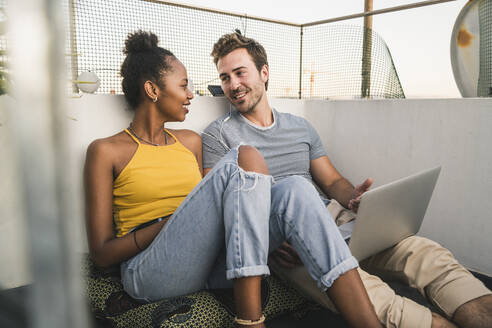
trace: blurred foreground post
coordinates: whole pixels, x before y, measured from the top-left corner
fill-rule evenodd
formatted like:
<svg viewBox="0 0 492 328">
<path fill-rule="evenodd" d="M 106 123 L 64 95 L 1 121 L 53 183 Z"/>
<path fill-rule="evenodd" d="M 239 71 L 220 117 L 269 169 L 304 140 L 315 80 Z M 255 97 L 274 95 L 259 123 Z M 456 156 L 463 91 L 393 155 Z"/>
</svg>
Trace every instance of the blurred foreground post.
<svg viewBox="0 0 492 328">
<path fill-rule="evenodd" d="M 71 219 L 74 215 L 72 207 L 70 184 L 67 173 L 69 163 L 66 145 L 64 89 L 67 79 L 64 72 L 64 23 L 61 1 L 41 0 L 17 0 L 8 2 L 9 32 L 8 37 L 12 46 L 10 53 L 13 76 L 12 96 L 16 99 L 10 109 L 12 125 L 12 138 L 15 142 L 17 156 L 16 160 L 19 164 L 22 211 L 26 219 L 29 259 L 33 280 L 29 302 L 29 316 L 30 326 L 51 328 L 64 327 L 87 327 L 85 303 L 82 299 L 79 258 L 75 254 L 69 233 L 73 226 Z"/>
</svg>

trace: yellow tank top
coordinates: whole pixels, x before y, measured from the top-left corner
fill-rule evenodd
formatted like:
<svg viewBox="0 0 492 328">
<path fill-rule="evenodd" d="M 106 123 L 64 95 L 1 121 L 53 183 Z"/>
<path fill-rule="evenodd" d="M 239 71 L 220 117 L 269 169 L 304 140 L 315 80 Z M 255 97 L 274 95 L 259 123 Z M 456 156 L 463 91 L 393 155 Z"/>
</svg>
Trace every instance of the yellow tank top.
<svg viewBox="0 0 492 328">
<path fill-rule="evenodd" d="M 180 143 L 177 138 L 166 130 L 169 135 L 173 137 L 175 143 L 165 146 L 154 146 L 141 143 L 126 128 L 125 130 L 137 144 L 137 149 L 132 158 L 113 183 L 113 217 L 116 228 L 117 237 L 121 237 L 139 225 L 157 218 L 172 214 L 190 192 L 200 181 L 202 177 L 194 154 Z"/>
</svg>

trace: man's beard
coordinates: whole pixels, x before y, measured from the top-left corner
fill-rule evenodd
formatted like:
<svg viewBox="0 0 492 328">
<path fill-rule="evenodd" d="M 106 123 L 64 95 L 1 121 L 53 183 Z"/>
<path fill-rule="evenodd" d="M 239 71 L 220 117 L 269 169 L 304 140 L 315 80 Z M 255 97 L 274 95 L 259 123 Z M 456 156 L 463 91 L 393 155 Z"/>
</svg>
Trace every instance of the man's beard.
<svg viewBox="0 0 492 328">
<path fill-rule="evenodd" d="M 261 100 L 263 96 L 264 95 L 260 93 L 260 96 L 256 99 L 251 99 L 255 102 L 253 104 L 246 108 L 246 110 L 242 109 L 240 109 L 234 105 L 234 106 L 238 112 L 239 111 L 242 114 L 252 114 L 255 110 L 256 107 Z M 251 95 L 255 93 L 253 89 L 249 88 L 246 88 L 246 90 L 243 90 L 235 92 L 230 96 L 232 97 L 236 96 L 234 95 L 241 92 L 246 91 L 248 95 Z M 229 100 L 232 102 L 230 98 Z"/>
</svg>

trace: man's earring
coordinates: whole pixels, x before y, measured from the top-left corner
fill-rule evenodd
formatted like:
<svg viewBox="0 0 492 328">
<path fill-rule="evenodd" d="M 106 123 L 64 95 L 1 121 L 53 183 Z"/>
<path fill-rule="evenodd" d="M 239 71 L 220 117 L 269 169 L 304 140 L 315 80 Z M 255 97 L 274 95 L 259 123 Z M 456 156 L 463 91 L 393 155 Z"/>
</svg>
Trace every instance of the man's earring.
<svg viewBox="0 0 492 328">
<path fill-rule="evenodd" d="M 157 95 L 153 100 L 154 103 L 156 103 L 158 98 Z"/>
</svg>

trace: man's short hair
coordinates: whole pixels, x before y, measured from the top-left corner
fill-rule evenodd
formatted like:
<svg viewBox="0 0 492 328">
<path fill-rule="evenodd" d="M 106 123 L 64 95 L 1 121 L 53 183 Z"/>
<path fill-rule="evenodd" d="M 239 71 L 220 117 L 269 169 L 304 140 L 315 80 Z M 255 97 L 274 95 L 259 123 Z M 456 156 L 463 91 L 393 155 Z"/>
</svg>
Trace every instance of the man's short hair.
<svg viewBox="0 0 492 328">
<path fill-rule="evenodd" d="M 214 45 L 211 55 L 213 59 L 216 66 L 219 60 L 227 55 L 234 50 L 242 48 L 246 49 L 248 53 L 251 57 L 259 73 L 264 65 L 268 65 L 267 55 L 263 46 L 254 39 L 243 36 L 239 30 L 236 30 L 236 32 L 228 34 L 223 35 Z M 268 85 L 268 81 L 265 81 L 265 88 L 267 91 Z"/>
</svg>

